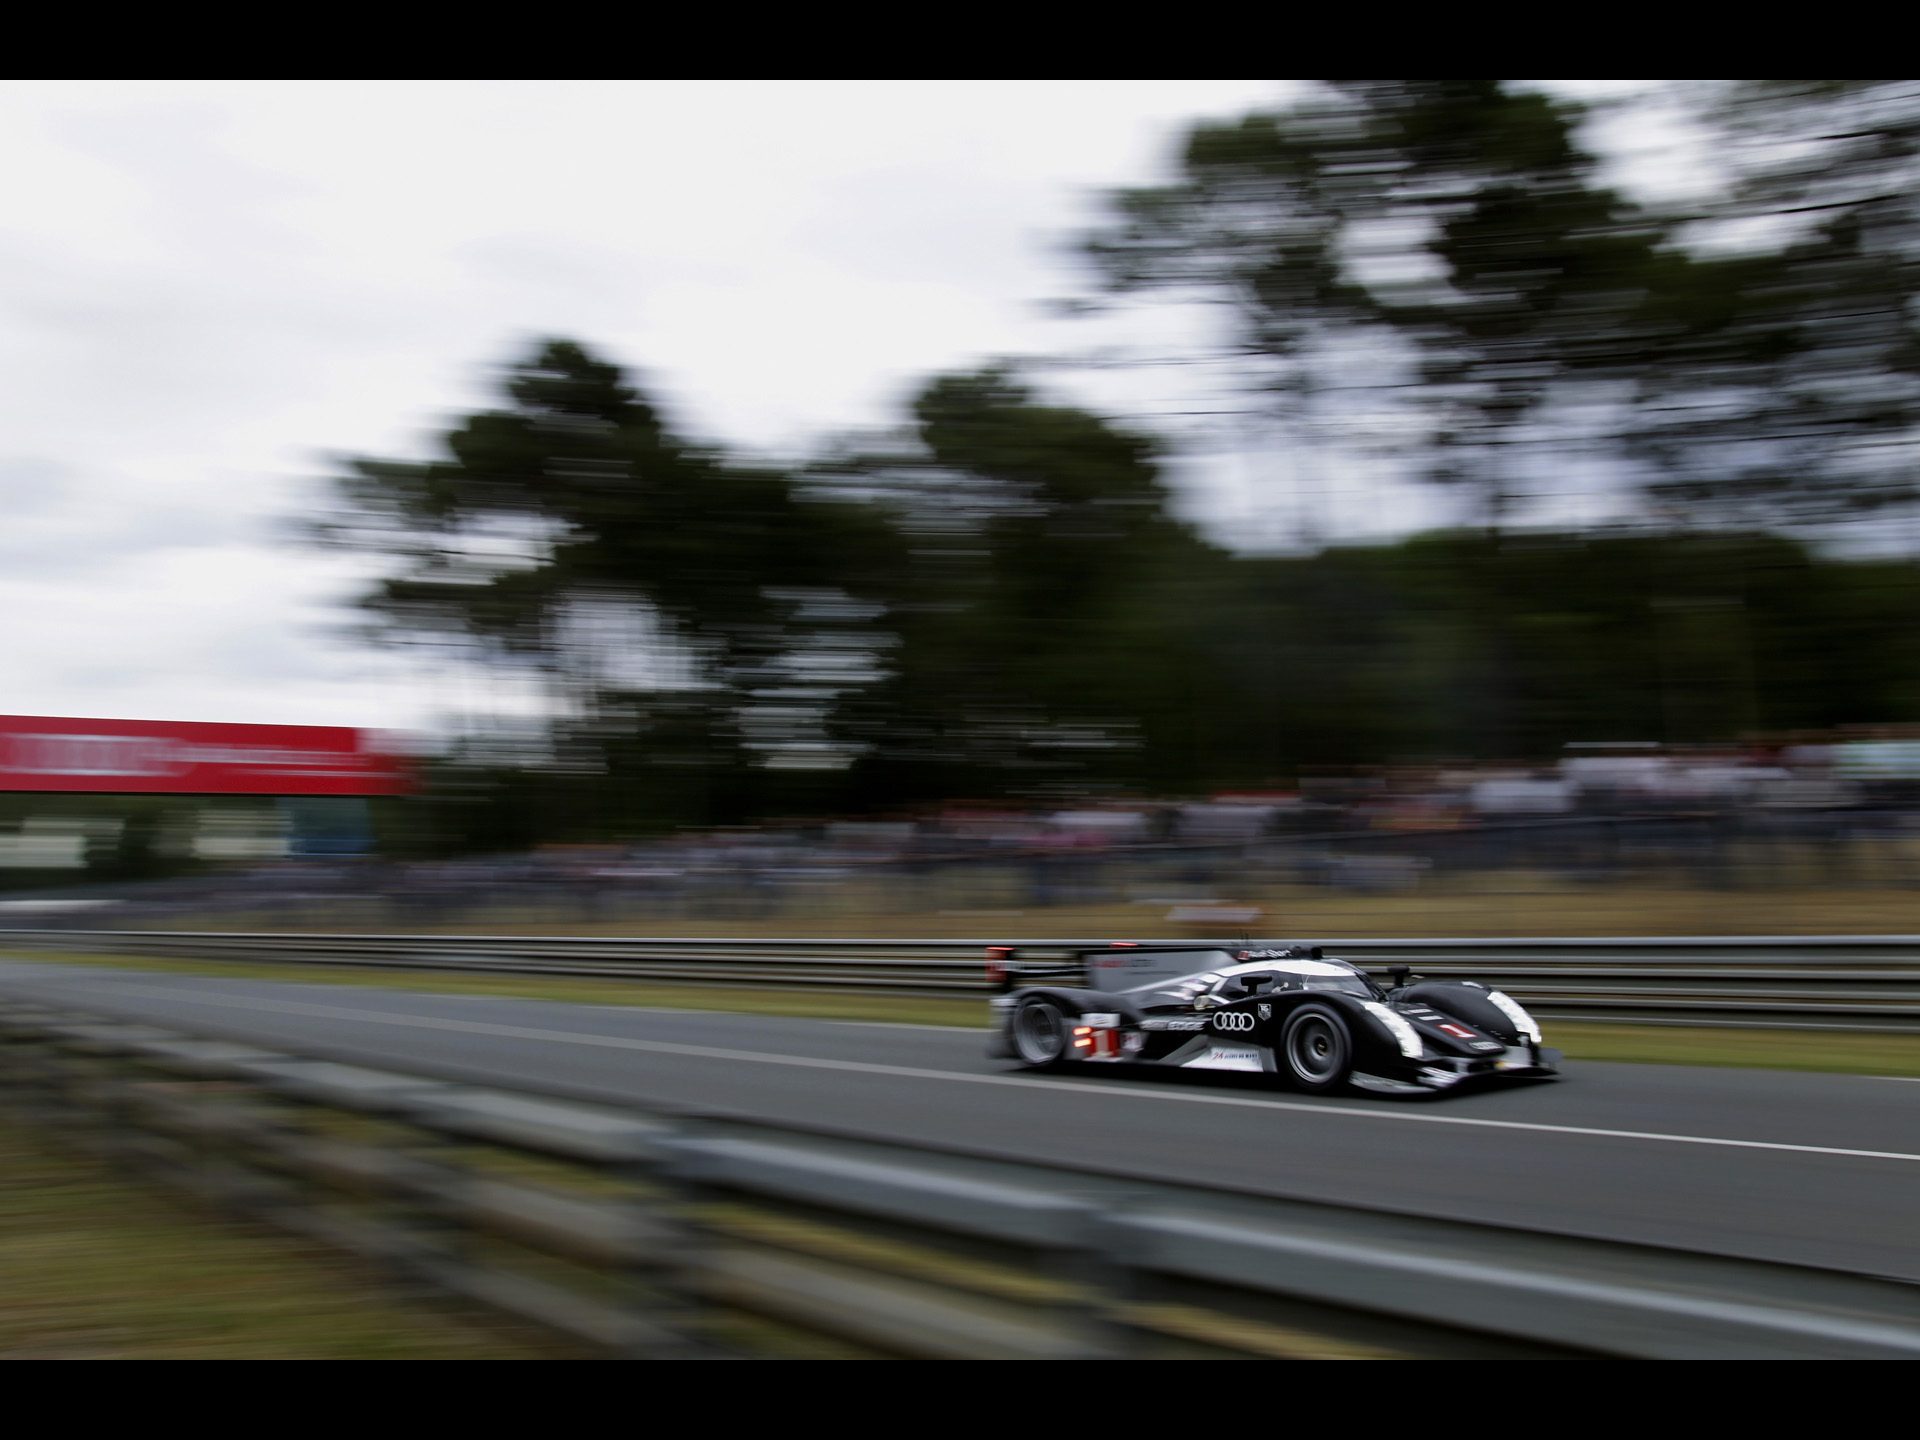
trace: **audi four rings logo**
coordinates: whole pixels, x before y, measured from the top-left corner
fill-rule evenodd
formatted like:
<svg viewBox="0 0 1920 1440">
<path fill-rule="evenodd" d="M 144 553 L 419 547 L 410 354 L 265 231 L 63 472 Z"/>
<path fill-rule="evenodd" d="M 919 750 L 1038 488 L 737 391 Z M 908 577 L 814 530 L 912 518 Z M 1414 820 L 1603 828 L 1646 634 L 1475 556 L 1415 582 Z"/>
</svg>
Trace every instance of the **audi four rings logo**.
<svg viewBox="0 0 1920 1440">
<path fill-rule="evenodd" d="M 1252 1030 L 1255 1025 L 1254 1017 L 1248 1012 L 1221 1012 L 1212 1017 L 1214 1027 L 1222 1032 Z"/>
</svg>

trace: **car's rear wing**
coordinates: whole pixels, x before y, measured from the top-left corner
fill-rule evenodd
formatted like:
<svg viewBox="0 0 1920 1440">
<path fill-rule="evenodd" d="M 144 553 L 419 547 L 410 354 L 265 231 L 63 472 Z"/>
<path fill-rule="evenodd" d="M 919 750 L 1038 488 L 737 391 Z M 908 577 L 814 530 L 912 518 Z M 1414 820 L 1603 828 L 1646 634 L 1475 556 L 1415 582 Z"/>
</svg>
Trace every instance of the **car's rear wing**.
<svg viewBox="0 0 1920 1440">
<path fill-rule="evenodd" d="M 990 989 L 1003 993 L 1022 986 L 1051 982 L 1083 987 L 1086 979 L 1086 965 L 1079 950 L 1068 948 L 1059 949 L 990 944 L 986 949 L 986 976 Z"/>
<path fill-rule="evenodd" d="M 1196 973 L 1240 963 L 1242 947 L 1200 943 L 1164 942 L 1115 942 L 1100 947 L 990 945 L 986 951 L 986 972 L 990 989 L 1003 994 L 1023 985 L 1054 984 L 1112 992 L 1134 989 Z"/>
</svg>

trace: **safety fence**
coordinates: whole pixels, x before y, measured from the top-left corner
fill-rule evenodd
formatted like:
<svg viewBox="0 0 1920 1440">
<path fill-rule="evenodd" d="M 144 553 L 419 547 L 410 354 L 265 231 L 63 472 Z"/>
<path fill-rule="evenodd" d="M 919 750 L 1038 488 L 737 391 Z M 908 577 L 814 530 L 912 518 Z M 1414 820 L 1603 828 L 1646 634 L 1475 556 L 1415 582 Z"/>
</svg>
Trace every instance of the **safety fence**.
<svg viewBox="0 0 1920 1440">
<path fill-rule="evenodd" d="M 1920 1029 L 1920 936 L 1558 939 L 1438 939 L 1325 941 L 1325 950 L 1378 973 L 1400 964 L 1433 978 L 1480 978 L 1499 985 L 1545 1018 L 1756 1028 L 1909 1032 Z M 725 939 L 276 934 L 43 930 L 0 931 L 5 947 L 208 960 L 622 979 L 682 985 L 826 989 L 930 997 L 984 995 L 983 948 L 990 943 L 1054 952 L 1105 941 Z"/>
<path fill-rule="evenodd" d="M 398 1284 L 492 1308 L 549 1331 L 583 1353 L 630 1358 L 838 1357 L 983 1358 L 1920 1358 L 1920 1325 L 1911 1285 L 1825 1271 L 1171 1185 L 712 1116 L 643 1113 L 388 1071 L 20 1003 L 0 991 L 0 1102 L 69 1143 L 250 1216 L 375 1262 Z"/>
</svg>

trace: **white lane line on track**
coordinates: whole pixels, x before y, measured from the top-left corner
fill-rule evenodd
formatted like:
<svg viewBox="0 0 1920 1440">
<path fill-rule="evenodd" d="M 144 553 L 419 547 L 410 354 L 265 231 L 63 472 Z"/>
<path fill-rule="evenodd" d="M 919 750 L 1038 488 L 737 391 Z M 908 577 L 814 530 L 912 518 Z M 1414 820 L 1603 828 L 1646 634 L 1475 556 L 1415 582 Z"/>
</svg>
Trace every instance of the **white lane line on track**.
<svg viewBox="0 0 1920 1440">
<path fill-rule="evenodd" d="M 138 986 L 117 986 L 114 991 L 219 1007 L 354 1020 L 406 1028 L 439 1030 L 707 1059 L 956 1083 L 1023 1087 L 1054 1093 L 1065 1091 L 1098 1096 L 1245 1107 L 1317 1115 L 1778 1152 L 1920 1163 L 1920 1154 L 1525 1122 L 1300 1103 L 1266 1098 L 1172 1093 L 1148 1087 L 999 1075 L 982 1075 L 876 1063 L 778 1055 L 728 1048 L 428 1016 L 409 1016 L 302 1002 L 214 995 Z"/>
</svg>

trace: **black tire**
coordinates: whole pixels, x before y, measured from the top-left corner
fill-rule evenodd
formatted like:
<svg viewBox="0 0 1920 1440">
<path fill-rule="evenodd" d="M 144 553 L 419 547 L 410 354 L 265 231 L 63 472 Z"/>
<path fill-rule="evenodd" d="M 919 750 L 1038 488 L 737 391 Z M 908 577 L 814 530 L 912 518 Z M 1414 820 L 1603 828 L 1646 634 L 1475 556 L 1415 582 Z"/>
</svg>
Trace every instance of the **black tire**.
<svg viewBox="0 0 1920 1440">
<path fill-rule="evenodd" d="M 1321 1004 L 1306 1004 L 1297 1009 L 1285 1024 L 1280 1056 L 1293 1087 L 1311 1094 L 1332 1093 L 1345 1085 L 1351 1075 L 1353 1048 L 1348 1025 L 1337 1012 Z"/>
<path fill-rule="evenodd" d="M 1022 1004 L 1015 1013 L 1009 1028 L 1009 1033 L 1015 1055 L 1026 1068 L 1043 1070 L 1057 1068 L 1066 1058 L 1069 1041 L 1069 1028 L 1064 1014 L 1058 1005 L 1048 1000 L 1032 1000 Z"/>
</svg>

